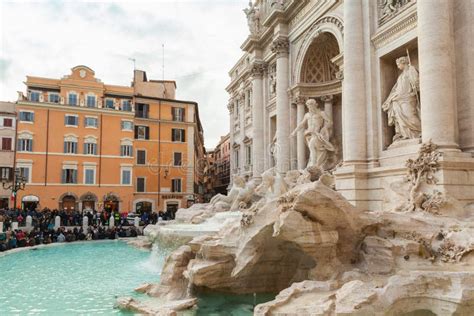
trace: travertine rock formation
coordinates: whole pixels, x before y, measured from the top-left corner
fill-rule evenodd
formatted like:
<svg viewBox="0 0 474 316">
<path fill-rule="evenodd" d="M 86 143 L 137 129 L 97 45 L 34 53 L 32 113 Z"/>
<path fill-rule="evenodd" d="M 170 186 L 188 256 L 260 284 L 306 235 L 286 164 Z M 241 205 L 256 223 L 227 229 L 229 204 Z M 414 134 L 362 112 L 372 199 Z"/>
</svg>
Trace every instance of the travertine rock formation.
<svg viewBox="0 0 474 316">
<path fill-rule="evenodd" d="M 340 194 L 332 189 L 328 176 L 321 176 L 317 182 L 309 182 L 304 172 L 290 177 L 295 181 L 286 181 L 286 192 L 275 197 L 274 178 L 268 172 L 261 190 L 268 193 L 261 199 L 242 209 L 242 216 L 237 220 L 227 221 L 218 232 L 197 237 L 177 250 L 167 258 L 160 283 L 156 285 L 146 285 L 139 289 L 170 304 L 191 300 L 198 291 L 207 290 L 235 293 L 280 292 L 274 300 L 256 307 L 254 315 L 432 315 L 468 315 L 474 308 L 474 214 L 472 209 L 458 209 L 455 202 L 450 204 L 451 211 L 430 212 L 424 207 L 380 212 L 363 211 L 353 206 Z M 405 196 L 408 205 L 412 205 L 413 190 L 408 187 Z M 136 301 L 131 304 L 137 310 Z"/>
</svg>

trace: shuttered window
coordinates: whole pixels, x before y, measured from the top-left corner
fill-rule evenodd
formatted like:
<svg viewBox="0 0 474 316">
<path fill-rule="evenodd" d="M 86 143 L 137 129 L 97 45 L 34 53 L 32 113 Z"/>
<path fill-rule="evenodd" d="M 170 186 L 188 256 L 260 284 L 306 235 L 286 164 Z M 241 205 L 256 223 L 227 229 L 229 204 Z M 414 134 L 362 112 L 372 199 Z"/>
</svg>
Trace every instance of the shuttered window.
<svg viewBox="0 0 474 316">
<path fill-rule="evenodd" d="M 73 183 L 73 184 L 77 183 L 77 170 L 75 169 L 63 169 L 62 172 L 62 183 Z"/>
<path fill-rule="evenodd" d="M 185 142 L 185 130 L 183 129 L 174 129 L 173 127 L 172 132 L 172 141 L 175 142 Z"/>
<path fill-rule="evenodd" d="M 172 192 L 182 192 L 181 189 L 181 179 L 172 179 Z"/>
<path fill-rule="evenodd" d="M 136 188 L 137 192 L 145 192 L 145 178 L 139 177 L 136 180 L 136 185 L 137 187 Z"/>
</svg>

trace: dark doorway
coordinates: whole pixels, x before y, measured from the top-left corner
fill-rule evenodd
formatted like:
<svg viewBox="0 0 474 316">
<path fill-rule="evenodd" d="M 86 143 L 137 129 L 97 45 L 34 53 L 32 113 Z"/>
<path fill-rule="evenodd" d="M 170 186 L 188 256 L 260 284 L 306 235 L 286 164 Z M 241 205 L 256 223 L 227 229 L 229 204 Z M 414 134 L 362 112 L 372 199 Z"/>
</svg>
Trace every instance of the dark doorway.
<svg viewBox="0 0 474 316">
<path fill-rule="evenodd" d="M 176 202 L 168 202 L 166 206 L 166 212 L 165 216 L 169 219 L 175 219 L 175 215 L 178 209 L 178 203 Z"/>
</svg>

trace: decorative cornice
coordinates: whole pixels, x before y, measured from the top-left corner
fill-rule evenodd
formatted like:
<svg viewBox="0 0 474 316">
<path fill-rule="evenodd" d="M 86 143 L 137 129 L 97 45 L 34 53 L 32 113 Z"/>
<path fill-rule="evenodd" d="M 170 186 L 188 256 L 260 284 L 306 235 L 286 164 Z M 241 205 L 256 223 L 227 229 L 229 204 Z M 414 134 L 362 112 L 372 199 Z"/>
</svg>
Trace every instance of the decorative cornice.
<svg viewBox="0 0 474 316">
<path fill-rule="evenodd" d="M 254 62 L 251 66 L 251 74 L 254 78 L 255 77 L 261 78 L 266 70 L 267 68 L 267 64 L 262 62 Z"/>
<path fill-rule="evenodd" d="M 413 10 L 405 16 L 399 17 L 401 19 L 390 25 L 389 23 L 382 28 L 372 37 L 372 41 L 376 49 L 378 49 L 386 45 L 396 39 L 402 36 L 417 27 L 417 11 Z"/>
<path fill-rule="evenodd" d="M 321 96 L 321 101 L 325 102 L 329 102 L 333 100 L 334 99 L 333 95 L 324 95 L 326 96 Z"/>
<path fill-rule="evenodd" d="M 303 105 L 307 102 L 306 101 L 308 98 L 304 96 L 299 95 L 293 98 L 295 104 L 299 105 Z"/>
<path fill-rule="evenodd" d="M 277 56 L 286 55 L 289 53 L 289 41 L 287 37 L 277 37 L 273 42 L 271 48 L 272 52 L 277 54 Z"/>
</svg>

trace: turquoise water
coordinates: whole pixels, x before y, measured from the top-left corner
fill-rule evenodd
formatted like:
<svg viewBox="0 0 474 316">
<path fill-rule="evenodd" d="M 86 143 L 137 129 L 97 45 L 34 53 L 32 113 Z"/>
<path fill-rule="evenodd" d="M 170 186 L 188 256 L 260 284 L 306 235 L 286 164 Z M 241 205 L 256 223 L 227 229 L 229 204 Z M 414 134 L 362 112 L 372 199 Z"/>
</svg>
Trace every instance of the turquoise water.
<svg viewBox="0 0 474 316">
<path fill-rule="evenodd" d="M 112 308 L 117 297 L 130 296 L 140 299 L 148 299 L 143 295 L 135 293 L 133 289 L 142 283 L 149 282 L 155 283 L 159 281 L 160 273 L 166 256 L 170 253 L 170 249 L 160 250 L 155 249 L 152 253 L 134 248 L 121 241 L 100 241 L 92 242 L 62 244 L 0 256 L 0 315 L 130 315 L 132 314 Z M 215 293 L 198 295 L 198 309 L 184 314 L 202 316 L 252 316 L 254 304 L 274 299 L 274 295 L 230 295 Z"/>
<path fill-rule="evenodd" d="M 18 253 L 0 256 L 0 315 L 85 315 L 98 314 L 107 315 L 124 313 L 112 308 L 117 296 L 138 296 L 132 290 L 144 282 L 155 282 L 159 280 L 159 275 L 166 252 L 162 254 L 161 258 L 150 260 L 150 253 L 145 251 L 134 248 L 121 241 L 74 243 L 23 251 Z"/>
</svg>

